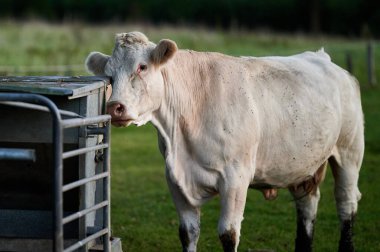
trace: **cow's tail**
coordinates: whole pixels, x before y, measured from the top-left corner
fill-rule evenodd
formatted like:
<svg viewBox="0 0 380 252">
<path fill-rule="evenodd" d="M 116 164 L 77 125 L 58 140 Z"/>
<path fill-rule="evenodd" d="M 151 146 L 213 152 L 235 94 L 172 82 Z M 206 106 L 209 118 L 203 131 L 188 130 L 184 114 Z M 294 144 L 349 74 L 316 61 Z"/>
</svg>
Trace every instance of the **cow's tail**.
<svg viewBox="0 0 380 252">
<path fill-rule="evenodd" d="M 323 47 L 319 49 L 316 53 L 317 55 L 327 60 L 331 61 L 331 59 L 329 55 L 329 54 L 326 53 Z"/>
</svg>

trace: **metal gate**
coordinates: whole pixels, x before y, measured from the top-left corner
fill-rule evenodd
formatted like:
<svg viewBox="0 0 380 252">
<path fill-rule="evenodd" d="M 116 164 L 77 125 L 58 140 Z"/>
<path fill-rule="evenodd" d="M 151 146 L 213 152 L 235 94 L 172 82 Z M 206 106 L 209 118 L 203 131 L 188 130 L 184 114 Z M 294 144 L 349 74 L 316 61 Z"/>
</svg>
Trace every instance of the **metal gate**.
<svg viewBox="0 0 380 252">
<path fill-rule="evenodd" d="M 52 189 L 51 226 L 50 248 L 55 252 L 86 251 L 90 251 L 90 243 L 100 246 L 101 251 L 111 251 L 110 232 L 110 164 L 110 115 L 100 115 L 84 117 L 72 111 L 60 110 L 52 100 L 44 96 L 38 94 L 16 93 L 0 93 L 0 104 L 15 107 L 21 107 L 24 111 L 35 110 L 43 111 L 51 115 L 52 152 L 53 154 L 51 167 L 53 167 L 52 176 Z M 89 175 L 84 172 L 75 180 L 65 184 L 63 179 L 65 168 L 71 168 L 64 166 L 64 160 L 70 159 L 80 156 L 87 155 L 89 152 L 96 153 L 95 158 L 97 162 L 101 163 L 101 168 Z M 83 188 L 92 183 L 96 183 L 96 190 L 102 189 L 100 193 L 101 197 L 92 196 L 91 205 L 85 204 L 76 211 L 67 213 L 64 210 L 64 197 L 65 193 L 79 188 Z M 101 220 L 96 227 L 84 227 L 85 232 L 69 242 L 66 242 L 64 238 L 64 226 L 94 213 L 103 215 L 99 219 Z M 86 146 L 68 150 L 64 150 L 64 140 L 68 130 L 76 127 L 81 137 L 86 138 L 92 137 L 103 140 L 91 146 Z M 36 151 L 32 149 L 14 148 L 3 148 L 0 144 L 0 160 L 36 160 Z M 80 191 L 80 197 L 86 197 L 88 192 Z M 79 228 L 80 222 L 74 226 Z M 92 186 L 89 190 L 95 190 Z M 85 220 L 84 225 L 88 225 Z M 22 116 L 22 114 L 14 116 Z"/>
</svg>

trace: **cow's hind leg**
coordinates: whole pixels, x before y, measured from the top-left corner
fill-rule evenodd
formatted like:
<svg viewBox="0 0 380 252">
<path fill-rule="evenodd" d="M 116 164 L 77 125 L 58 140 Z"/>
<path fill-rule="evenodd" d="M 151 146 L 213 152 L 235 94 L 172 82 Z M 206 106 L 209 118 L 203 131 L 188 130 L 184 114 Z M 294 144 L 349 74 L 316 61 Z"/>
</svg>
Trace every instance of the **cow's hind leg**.
<svg viewBox="0 0 380 252">
<path fill-rule="evenodd" d="M 295 186 L 289 187 L 289 190 L 293 196 L 296 205 L 297 217 L 297 231 L 295 249 L 296 252 L 303 252 L 312 251 L 312 246 L 314 230 L 314 224 L 316 219 L 318 204 L 320 197 L 319 184 L 324 180 L 327 162 L 326 162 L 320 166 L 320 167 L 314 175 L 314 176 L 300 184 Z"/>
<path fill-rule="evenodd" d="M 172 183 L 167 176 L 167 182 L 173 198 L 177 211 L 179 218 L 180 223 L 179 228 L 179 237 L 181 241 L 183 250 L 185 252 L 195 252 L 200 232 L 200 209 L 191 205 L 188 202 L 182 194 L 180 190 L 176 185 Z"/>
<path fill-rule="evenodd" d="M 332 157 L 328 160 L 331 165 L 335 181 L 335 187 L 334 191 L 335 195 L 337 210 L 341 225 L 341 233 L 339 245 L 339 252 L 350 252 L 354 251 L 353 240 L 353 224 L 354 218 L 357 212 L 358 202 L 361 197 L 361 193 L 359 192 L 358 185 L 359 172 L 361 164 L 363 151 L 360 149 L 354 151 L 353 147 L 348 149 L 339 149 L 336 157 Z"/>
<path fill-rule="evenodd" d="M 295 200 L 297 215 L 297 232 L 295 244 L 295 252 L 305 252 L 312 251 L 312 247 L 314 228 L 314 224 L 316 219 L 318 204 L 320 197 L 320 193 L 317 185 L 311 192 L 307 191 L 302 185 L 296 189 L 292 188 L 290 190 Z"/>
</svg>

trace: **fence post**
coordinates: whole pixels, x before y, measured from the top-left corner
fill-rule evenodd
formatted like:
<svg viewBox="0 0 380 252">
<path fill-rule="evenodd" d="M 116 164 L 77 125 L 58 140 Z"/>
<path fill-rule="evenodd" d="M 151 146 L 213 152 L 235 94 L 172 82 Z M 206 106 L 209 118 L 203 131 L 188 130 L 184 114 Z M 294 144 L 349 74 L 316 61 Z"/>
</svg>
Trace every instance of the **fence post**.
<svg viewBox="0 0 380 252">
<path fill-rule="evenodd" d="M 353 66 L 352 57 L 351 53 L 347 51 L 346 54 L 346 59 L 347 71 L 352 74 L 353 72 Z"/>
<path fill-rule="evenodd" d="M 367 45 L 367 68 L 368 82 L 370 86 L 375 86 L 377 82 L 376 79 L 375 66 L 374 49 L 373 42 L 371 41 L 369 41 Z"/>
</svg>

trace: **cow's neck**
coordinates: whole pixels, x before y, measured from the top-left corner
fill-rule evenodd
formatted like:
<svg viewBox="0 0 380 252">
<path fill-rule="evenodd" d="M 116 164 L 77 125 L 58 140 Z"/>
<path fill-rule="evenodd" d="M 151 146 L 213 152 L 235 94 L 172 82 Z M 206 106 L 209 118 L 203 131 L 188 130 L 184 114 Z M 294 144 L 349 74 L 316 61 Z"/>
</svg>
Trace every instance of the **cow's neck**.
<svg viewBox="0 0 380 252">
<path fill-rule="evenodd" d="M 212 92 L 210 85 L 210 70 L 212 66 L 212 55 L 205 53 L 201 53 L 189 51 L 179 51 L 171 62 L 161 69 L 165 85 L 165 95 L 160 108 L 154 115 L 153 123 L 158 129 L 169 145 L 173 146 L 177 141 L 179 137 L 187 137 L 192 134 L 198 134 L 202 127 L 202 119 L 204 115 L 201 111 L 206 107 L 206 102 Z"/>
</svg>

